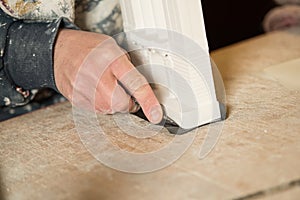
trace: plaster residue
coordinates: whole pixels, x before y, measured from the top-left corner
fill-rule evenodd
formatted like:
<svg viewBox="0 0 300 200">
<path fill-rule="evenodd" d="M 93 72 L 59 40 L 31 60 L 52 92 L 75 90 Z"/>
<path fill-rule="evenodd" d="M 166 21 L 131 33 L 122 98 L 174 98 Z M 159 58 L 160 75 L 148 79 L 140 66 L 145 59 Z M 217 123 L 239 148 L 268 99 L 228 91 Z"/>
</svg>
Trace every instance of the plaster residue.
<svg viewBox="0 0 300 200">
<path fill-rule="evenodd" d="M 75 19 L 74 18 L 74 1 L 72 0 L 47 1 L 39 0 L 4 0 L 0 0 L 0 5 L 1 9 L 11 16 L 22 19 L 37 20 L 51 20 L 56 19 L 59 17 L 65 17 L 71 20 Z"/>
<path fill-rule="evenodd" d="M 15 4 L 13 8 L 20 16 L 23 16 L 28 13 L 31 12 L 37 8 L 37 7 L 40 3 L 40 1 L 31 1 L 33 2 L 28 1 L 18 0 Z"/>
</svg>

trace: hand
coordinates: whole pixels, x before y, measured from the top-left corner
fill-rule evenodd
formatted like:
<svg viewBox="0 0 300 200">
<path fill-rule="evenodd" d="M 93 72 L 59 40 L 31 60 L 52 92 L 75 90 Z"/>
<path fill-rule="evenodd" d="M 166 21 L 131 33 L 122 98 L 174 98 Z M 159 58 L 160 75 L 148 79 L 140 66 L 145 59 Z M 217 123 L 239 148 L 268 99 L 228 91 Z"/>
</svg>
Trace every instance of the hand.
<svg viewBox="0 0 300 200">
<path fill-rule="evenodd" d="M 139 108 L 131 97 L 132 95 L 140 105 L 149 121 L 155 124 L 159 123 L 162 119 L 162 109 L 150 86 L 145 79 L 135 68 L 130 61 L 129 58 L 113 39 L 105 35 L 94 33 L 75 30 L 61 29 L 56 40 L 54 55 L 54 71 L 55 81 L 58 89 L 73 105 L 92 110 L 105 114 L 113 114 L 119 112 L 123 113 L 128 112 L 136 112 Z"/>
</svg>

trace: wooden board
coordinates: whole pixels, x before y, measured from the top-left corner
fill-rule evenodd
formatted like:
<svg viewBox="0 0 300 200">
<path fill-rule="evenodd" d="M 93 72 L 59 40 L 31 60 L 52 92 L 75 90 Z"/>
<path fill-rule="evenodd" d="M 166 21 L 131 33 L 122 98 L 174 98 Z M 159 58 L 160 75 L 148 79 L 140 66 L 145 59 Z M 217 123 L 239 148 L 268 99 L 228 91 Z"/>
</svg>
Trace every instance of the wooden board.
<svg viewBox="0 0 300 200">
<path fill-rule="evenodd" d="M 145 174 L 134 175 L 116 171 L 105 166 L 96 160 L 82 144 L 78 135 L 73 121 L 71 105 L 67 103 L 60 104 L 0 123 L 0 198 L 11 199 L 232 199 L 250 196 L 260 191 L 267 191 L 271 188 L 275 188 L 271 194 L 265 193 L 258 193 L 260 199 L 272 199 L 270 195 L 292 199 L 299 195 L 298 185 L 291 187 L 289 183 L 300 179 L 300 133 L 300 93 L 294 90 L 290 90 L 274 80 L 266 78 L 263 72 L 265 68 L 300 57 L 300 29 L 293 29 L 288 31 L 276 32 L 257 37 L 213 52 L 212 56 L 219 67 L 225 82 L 229 112 L 229 116 L 224 125 L 221 137 L 213 151 L 204 159 L 200 160 L 198 156 L 199 150 L 205 138 L 209 126 L 200 128 L 192 145 L 183 156 L 172 165 L 159 171 Z M 173 138 L 169 134 L 162 133 L 149 140 L 138 140 L 133 137 L 122 135 L 111 116 L 98 116 L 99 121 L 104 129 L 109 130 L 108 136 L 114 144 L 125 150 L 135 152 L 146 152 L 162 146 Z M 285 187 L 286 190 L 275 189 Z"/>
</svg>

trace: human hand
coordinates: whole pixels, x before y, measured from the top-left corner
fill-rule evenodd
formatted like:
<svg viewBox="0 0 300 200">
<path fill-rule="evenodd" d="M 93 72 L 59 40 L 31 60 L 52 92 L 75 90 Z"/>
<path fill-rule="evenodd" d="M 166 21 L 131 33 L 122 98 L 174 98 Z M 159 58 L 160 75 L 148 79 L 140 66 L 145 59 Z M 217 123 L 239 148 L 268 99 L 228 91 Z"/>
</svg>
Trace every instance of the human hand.
<svg viewBox="0 0 300 200">
<path fill-rule="evenodd" d="M 263 21 L 263 27 L 266 32 L 269 32 L 279 30 L 283 30 L 287 28 L 299 26 L 300 24 L 300 5 L 293 4 L 280 6 L 272 9 L 267 13 Z M 277 1 L 282 3 L 285 1 Z M 290 2 L 293 2 L 293 0 L 290 0 Z M 286 0 L 287 4 L 289 1 Z M 295 0 L 295 2 L 298 1 L 300 0 Z"/>
<path fill-rule="evenodd" d="M 113 114 L 119 112 L 123 113 L 130 112 L 136 112 L 139 108 L 130 95 L 132 95 L 140 105 L 149 121 L 155 124 L 159 123 L 162 119 L 163 113 L 161 107 L 150 86 L 145 79 L 135 68 L 130 61 L 129 58 L 113 39 L 108 36 L 100 34 L 75 30 L 61 29 L 56 40 L 54 55 L 54 73 L 56 85 L 59 91 L 75 106 L 105 114 Z M 124 86 L 128 92 L 125 91 Z"/>
</svg>

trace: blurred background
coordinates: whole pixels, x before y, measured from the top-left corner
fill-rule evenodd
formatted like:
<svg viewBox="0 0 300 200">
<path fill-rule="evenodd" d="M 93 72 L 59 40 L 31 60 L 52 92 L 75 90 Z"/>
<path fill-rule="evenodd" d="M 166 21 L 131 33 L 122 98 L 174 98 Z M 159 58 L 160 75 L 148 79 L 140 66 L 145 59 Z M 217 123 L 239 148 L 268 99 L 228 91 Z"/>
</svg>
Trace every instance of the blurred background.
<svg viewBox="0 0 300 200">
<path fill-rule="evenodd" d="M 203 9 L 208 40 L 209 42 L 210 50 L 214 50 L 237 42 L 263 33 L 262 20 L 263 22 L 264 17 L 268 11 L 276 6 L 273 0 L 253 0 L 249 1 L 235 0 L 202 0 Z"/>
</svg>

